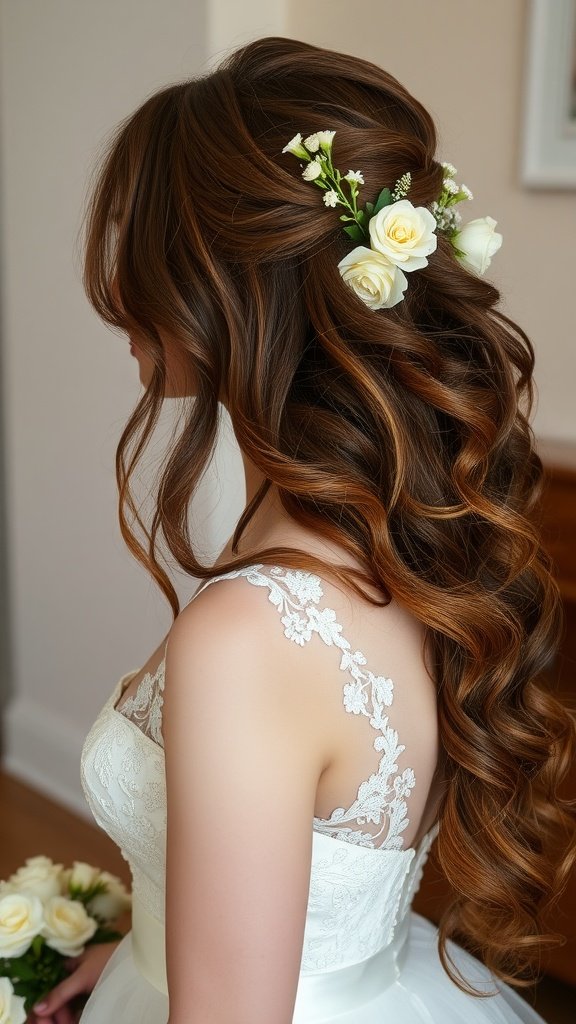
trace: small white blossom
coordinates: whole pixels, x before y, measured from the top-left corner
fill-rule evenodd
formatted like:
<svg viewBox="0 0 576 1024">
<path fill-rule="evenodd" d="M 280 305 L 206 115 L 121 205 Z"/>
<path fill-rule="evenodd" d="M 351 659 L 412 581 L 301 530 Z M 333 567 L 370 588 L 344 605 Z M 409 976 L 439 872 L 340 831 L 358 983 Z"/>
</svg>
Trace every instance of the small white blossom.
<svg viewBox="0 0 576 1024">
<path fill-rule="evenodd" d="M 461 215 L 453 206 L 448 208 L 441 206 L 435 201 L 430 208 L 437 222 L 438 229 L 443 232 L 450 232 L 461 224 Z"/>
<path fill-rule="evenodd" d="M 443 188 L 450 194 L 456 194 L 459 190 L 459 189 L 455 181 L 451 178 L 445 178 L 443 182 Z"/>
<path fill-rule="evenodd" d="M 282 153 L 288 152 L 300 157 L 309 158 L 309 155 L 302 145 L 302 136 L 300 132 L 282 149 Z"/>
<path fill-rule="evenodd" d="M 405 172 L 398 180 L 395 185 L 392 195 L 392 199 L 395 201 L 405 198 L 409 191 L 411 186 L 411 172 Z"/>
<path fill-rule="evenodd" d="M 461 184 L 460 187 L 460 191 L 463 193 L 467 200 L 472 200 L 473 198 L 473 194 L 471 190 L 465 184 Z"/>
<path fill-rule="evenodd" d="M 313 181 L 324 173 L 321 163 L 316 159 L 314 159 L 305 167 L 302 173 L 303 178 L 307 181 Z"/>
<path fill-rule="evenodd" d="M 329 150 L 332 144 L 332 141 L 336 131 L 321 131 L 316 134 L 319 140 L 319 144 L 324 150 Z"/>
<path fill-rule="evenodd" d="M 334 190 L 329 190 L 324 193 L 323 200 L 326 206 L 335 207 L 339 201 L 338 193 Z"/>
<path fill-rule="evenodd" d="M 349 170 L 347 174 L 344 177 L 344 179 L 350 182 L 355 182 L 360 184 L 364 184 L 363 176 L 361 171 L 357 171 Z"/>
<path fill-rule="evenodd" d="M 320 143 L 317 132 L 305 138 L 304 144 L 309 151 L 315 153 L 319 150 Z"/>
<path fill-rule="evenodd" d="M 447 176 L 451 177 L 456 176 L 457 170 L 452 163 L 448 162 L 442 162 L 442 166 L 446 172 Z"/>
</svg>

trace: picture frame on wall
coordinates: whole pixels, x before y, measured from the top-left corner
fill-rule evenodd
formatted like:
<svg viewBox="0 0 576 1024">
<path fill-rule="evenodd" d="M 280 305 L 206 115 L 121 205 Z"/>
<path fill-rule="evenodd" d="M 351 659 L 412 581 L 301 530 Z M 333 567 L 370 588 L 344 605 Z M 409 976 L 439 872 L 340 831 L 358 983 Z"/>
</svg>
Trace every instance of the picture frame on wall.
<svg viewBox="0 0 576 1024">
<path fill-rule="evenodd" d="M 524 117 L 522 147 L 521 178 L 526 186 L 544 188 L 576 188 L 576 0 L 531 0 L 528 11 L 527 40 L 524 97 Z"/>
</svg>

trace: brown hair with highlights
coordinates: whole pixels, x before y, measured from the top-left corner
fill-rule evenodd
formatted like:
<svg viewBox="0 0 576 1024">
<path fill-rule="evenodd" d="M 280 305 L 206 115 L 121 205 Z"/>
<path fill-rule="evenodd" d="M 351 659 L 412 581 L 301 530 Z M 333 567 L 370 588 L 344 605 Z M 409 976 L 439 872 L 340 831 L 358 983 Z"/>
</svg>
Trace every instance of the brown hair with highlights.
<svg viewBox="0 0 576 1024">
<path fill-rule="evenodd" d="M 334 165 L 362 169 L 366 201 L 410 170 L 413 205 L 429 205 L 440 193 L 444 170 L 435 155 L 436 133 L 429 113 L 393 77 L 372 63 L 292 39 L 268 36 L 237 49 L 211 74 L 161 88 L 115 129 L 97 171 L 86 213 L 84 281 L 90 301 L 103 320 L 124 332 L 136 331 L 155 371 L 120 437 L 116 460 L 122 534 L 130 549 L 154 577 L 177 616 L 179 599 L 158 558 L 159 533 L 185 573 L 204 580 L 217 572 L 196 560 L 188 527 L 189 501 L 213 453 L 218 428 L 219 400 L 224 395 L 238 442 L 266 480 L 237 523 L 232 550 L 272 482 L 289 517 L 342 546 L 366 571 L 328 565 L 307 553 L 287 547 L 270 548 L 218 565 L 218 574 L 252 563 L 286 564 L 330 575 L 366 598 L 361 583 L 377 584 L 385 603 L 393 596 L 426 625 L 437 677 L 440 733 L 449 778 L 441 809 L 437 858 L 456 895 L 441 924 L 440 950 L 444 966 L 461 988 L 473 991 L 451 968 L 445 940 L 454 935 L 508 982 L 523 984 L 544 950 L 562 939 L 547 931 L 542 919 L 561 890 L 576 856 L 573 806 L 558 793 L 575 748 L 574 719 L 542 680 L 562 635 L 561 603 L 535 520 L 543 473 L 529 422 L 533 393 L 534 351 L 525 333 L 499 309 L 496 287 L 463 269 L 443 236 L 425 268 L 412 274 L 404 300 L 391 309 L 371 311 L 342 280 L 336 264 L 351 249 L 336 209 L 327 209 L 283 148 L 294 135 L 334 129 Z M 170 333 L 195 382 L 197 398 L 186 403 L 184 425 L 163 468 L 150 528 L 141 521 L 129 483 L 155 425 L 165 396 L 166 366 L 158 329 Z M 146 535 L 140 543 L 126 521 L 127 508 Z"/>
</svg>

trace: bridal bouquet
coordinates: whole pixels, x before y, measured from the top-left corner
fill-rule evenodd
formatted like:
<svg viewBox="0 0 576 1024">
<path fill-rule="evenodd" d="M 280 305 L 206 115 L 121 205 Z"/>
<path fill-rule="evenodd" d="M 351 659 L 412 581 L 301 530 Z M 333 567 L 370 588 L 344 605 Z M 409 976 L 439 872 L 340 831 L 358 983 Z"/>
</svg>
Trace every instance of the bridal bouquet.
<svg viewBox="0 0 576 1024">
<path fill-rule="evenodd" d="M 118 940 L 124 936 L 111 927 L 122 912 L 131 905 L 131 896 L 119 878 L 84 862 L 75 861 L 69 869 L 45 856 L 31 857 L 5 881 L 0 881 L 0 1024 L 24 1024 L 31 1007 L 70 973 L 66 965 L 67 959 L 79 956 L 87 945 Z"/>
</svg>

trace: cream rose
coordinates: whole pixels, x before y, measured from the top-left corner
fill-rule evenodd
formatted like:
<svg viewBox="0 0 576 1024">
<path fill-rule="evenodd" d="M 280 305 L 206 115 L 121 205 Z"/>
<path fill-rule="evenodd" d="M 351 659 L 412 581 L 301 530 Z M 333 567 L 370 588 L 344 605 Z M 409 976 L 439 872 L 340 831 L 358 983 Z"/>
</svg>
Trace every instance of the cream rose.
<svg viewBox="0 0 576 1024">
<path fill-rule="evenodd" d="M 27 1017 L 25 1009 L 25 999 L 15 994 L 10 980 L 5 977 L 0 977 L 0 1024 L 25 1024 Z"/>
<path fill-rule="evenodd" d="M 45 856 L 28 857 L 24 865 L 9 877 L 8 882 L 16 892 L 27 891 L 37 896 L 43 901 L 60 892 L 63 867 L 62 864 L 56 864 L 49 858 Z"/>
<path fill-rule="evenodd" d="M 382 254 L 364 246 L 357 246 L 338 263 L 339 271 L 344 280 L 369 307 L 375 310 L 381 308 L 389 308 L 401 301 L 408 282 L 402 271 Z"/>
<path fill-rule="evenodd" d="M 414 207 L 409 200 L 403 199 L 383 208 L 369 220 L 369 231 L 372 248 L 383 254 L 390 260 L 401 267 L 403 271 L 412 271 L 425 267 L 429 261 L 425 258 L 437 248 L 436 220 L 432 213 L 424 207 Z"/>
<path fill-rule="evenodd" d="M 42 903 L 38 896 L 27 892 L 18 892 L 5 895 L 0 899 L 0 957 L 18 957 L 27 951 L 32 941 L 41 931 L 44 923 Z"/>
<path fill-rule="evenodd" d="M 90 918 L 84 906 L 80 901 L 68 899 L 62 896 L 53 896 L 44 906 L 44 925 L 42 929 L 42 934 L 46 940 L 46 944 L 64 956 L 76 956 L 83 952 L 85 943 L 92 937 L 97 929 L 97 922 Z"/>
<path fill-rule="evenodd" d="M 95 896 L 88 902 L 87 909 L 90 914 L 95 914 L 107 922 L 113 921 L 125 910 L 131 906 L 131 896 L 119 878 L 103 870 L 96 879 L 106 885 L 106 891 Z"/>
<path fill-rule="evenodd" d="M 100 874 L 100 869 L 85 862 L 78 861 L 74 861 L 71 870 L 67 874 L 68 888 L 73 887 L 82 891 L 86 891 L 92 888 L 97 881 Z"/>
<path fill-rule="evenodd" d="M 491 262 L 492 256 L 499 250 L 503 239 L 501 234 L 495 231 L 497 221 L 487 216 L 467 222 L 451 241 L 460 254 L 456 254 L 460 262 L 469 270 L 475 273 L 484 274 Z"/>
</svg>

